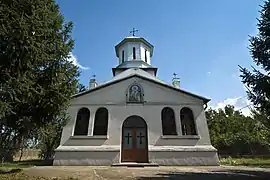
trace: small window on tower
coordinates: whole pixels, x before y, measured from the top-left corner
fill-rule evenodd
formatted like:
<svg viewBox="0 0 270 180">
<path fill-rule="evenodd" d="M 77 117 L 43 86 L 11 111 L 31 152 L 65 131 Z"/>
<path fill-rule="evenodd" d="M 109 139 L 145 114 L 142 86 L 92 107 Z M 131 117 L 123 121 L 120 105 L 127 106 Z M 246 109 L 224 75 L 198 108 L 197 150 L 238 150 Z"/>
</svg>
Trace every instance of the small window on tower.
<svg viewBox="0 0 270 180">
<path fill-rule="evenodd" d="M 136 59 L 136 50 L 134 46 L 133 49 L 133 59 Z"/>
<path fill-rule="evenodd" d="M 147 50 L 145 50 L 145 62 L 147 62 Z"/>
<path fill-rule="evenodd" d="M 124 55 L 125 55 L 123 50 L 122 53 L 122 64 L 124 61 Z"/>
</svg>

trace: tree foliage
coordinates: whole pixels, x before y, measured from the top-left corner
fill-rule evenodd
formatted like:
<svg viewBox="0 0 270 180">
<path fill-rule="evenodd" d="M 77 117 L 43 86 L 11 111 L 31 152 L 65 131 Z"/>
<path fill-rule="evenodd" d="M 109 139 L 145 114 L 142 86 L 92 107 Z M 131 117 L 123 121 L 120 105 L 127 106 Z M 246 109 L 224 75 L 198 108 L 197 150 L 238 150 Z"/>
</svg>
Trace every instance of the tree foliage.
<svg viewBox="0 0 270 180">
<path fill-rule="evenodd" d="M 69 119 L 69 118 L 64 111 L 63 113 L 53 121 L 47 125 L 47 126 L 40 129 L 38 137 L 39 137 L 38 141 L 39 139 L 38 147 L 41 151 L 39 155 L 42 159 L 48 160 L 53 158 L 55 151 L 55 149 L 59 146 L 61 138 L 62 130 L 63 128 L 66 124 Z"/>
<path fill-rule="evenodd" d="M 228 105 L 224 109 L 220 109 L 216 110 L 210 109 L 206 111 L 206 116 L 209 128 L 210 135 L 212 144 L 218 149 L 221 154 L 225 153 L 234 155 L 241 154 L 246 154 L 263 153 L 268 152 L 269 144 L 270 143 L 269 134 L 270 133 L 260 121 L 258 121 L 252 117 L 247 117 L 242 114 L 238 111 L 235 111 L 233 106 Z"/>
<path fill-rule="evenodd" d="M 263 122 L 270 130 L 270 70 L 270 13 L 270 1 L 268 0 L 264 2 L 264 4 L 260 12 L 260 17 L 257 24 L 259 32 L 256 36 L 253 36 L 249 38 L 250 44 L 249 48 L 250 50 L 251 56 L 254 62 L 258 67 L 252 67 L 252 71 L 249 70 L 240 66 L 241 75 L 242 81 L 249 89 L 247 93 L 249 98 L 253 103 L 256 109 L 257 110 L 266 115 L 267 119 Z"/>
<path fill-rule="evenodd" d="M 61 112 L 63 112 L 68 106 L 70 98 L 76 91 L 78 72 L 78 68 L 68 61 L 68 59 L 74 44 L 73 40 L 71 39 L 72 23 L 70 22 L 65 23 L 62 15 L 60 14 L 58 5 L 52 0 L 23 0 L 15 0 L 9 1 L 5 0 L 0 3 L 0 80 L 0 129 L 1 137 L 0 142 L 2 148 L 11 150 L 11 143 L 20 146 L 23 138 L 38 132 L 40 128 L 53 124 Z M 12 144 L 14 149 L 18 148 Z"/>
<path fill-rule="evenodd" d="M 83 92 L 87 90 L 87 87 L 80 83 L 78 83 L 77 88 L 77 93 Z"/>
<path fill-rule="evenodd" d="M 59 146 L 61 138 L 62 132 L 63 127 L 65 126 L 69 119 L 69 116 L 64 112 L 62 112 L 56 119 L 47 125 L 47 126 L 40 129 L 38 135 L 38 148 L 41 150 L 39 155 L 40 155 L 41 158 L 46 160 L 53 159 L 53 157 L 55 153 L 55 149 Z M 82 84 L 78 83 L 76 92 L 78 93 L 81 92 L 85 91 L 88 89 Z"/>
</svg>

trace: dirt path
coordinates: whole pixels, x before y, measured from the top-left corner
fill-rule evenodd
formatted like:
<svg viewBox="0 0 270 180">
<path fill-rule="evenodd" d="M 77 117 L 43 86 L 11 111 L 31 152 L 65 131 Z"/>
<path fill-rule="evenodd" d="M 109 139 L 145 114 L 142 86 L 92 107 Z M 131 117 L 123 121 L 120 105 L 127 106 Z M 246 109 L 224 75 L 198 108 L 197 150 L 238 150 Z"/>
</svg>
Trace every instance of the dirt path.
<svg viewBox="0 0 270 180">
<path fill-rule="evenodd" d="M 173 167 L 169 166 L 165 167 L 153 167 L 137 168 L 115 167 L 86 166 L 45 166 L 41 167 L 34 167 L 25 169 L 25 173 L 31 176 L 56 177 L 68 178 L 69 177 L 77 178 L 81 180 L 129 180 L 133 179 L 140 180 L 148 180 L 152 179 L 161 180 L 171 179 L 188 180 L 199 180 L 203 179 L 212 180 L 259 180 L 270 180 L 270 169 L 239 167 L 219 166 L 221 167 Z"/>
</svg>

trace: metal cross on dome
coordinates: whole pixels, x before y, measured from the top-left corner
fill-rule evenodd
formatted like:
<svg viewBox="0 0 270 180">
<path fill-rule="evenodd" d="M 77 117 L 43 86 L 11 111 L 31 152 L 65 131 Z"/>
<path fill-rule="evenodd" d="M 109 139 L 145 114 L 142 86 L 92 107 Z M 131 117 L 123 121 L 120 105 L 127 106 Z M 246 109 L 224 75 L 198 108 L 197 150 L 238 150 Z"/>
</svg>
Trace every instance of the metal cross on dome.
<svg viewBox="0 0 270 180">
<path fill-rule="evenodd" d="M 134 28 L 133 29 L 133 30 L 129 32 L 132 33 L 132 36 L 135 36 L 135 32 L 138 32 L 138 30 Z"/>
<path fill-rule="evenodd" d="M 174 78 L 178 77 L 177 76 L 177 74 L 175 73 L 173 73 Z"/>
</svg>

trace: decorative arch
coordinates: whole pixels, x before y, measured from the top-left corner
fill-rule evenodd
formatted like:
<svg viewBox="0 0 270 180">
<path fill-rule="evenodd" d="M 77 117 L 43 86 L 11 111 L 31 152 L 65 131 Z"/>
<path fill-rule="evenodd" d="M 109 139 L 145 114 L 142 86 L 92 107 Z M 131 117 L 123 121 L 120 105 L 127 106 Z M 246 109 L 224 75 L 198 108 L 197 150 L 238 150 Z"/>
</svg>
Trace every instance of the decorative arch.
<svg viewBox="0 0 270 180">
<path fill-rule="evenodd" d="M 182 130 L 182 134 L 185 135 L 197 135 L 196 127 L 195 124 L 194 117 L 193 113 L 191 109 L 187 107 L 183 107 L 180 112 L 181 124 Z"/>
<path fill-rule="evenodd" d="M 105 107 L 101 107 L 103 108 L 100 108 L 96 111 L 94 125 L 94 130 L 93 135 L 107 135 L 108 127 L 108 111 Z"/>
<path fill-rule="evenodd" d="M 163 108 L 161 113 L 162 125 L 162 129 L 163 135 L 177 135 L 176 126 L 174 110 L 173 109 L 169 107 L 164 107 L 166 108 Z"/>
<path fill-rule="evenodd" d="M 144 101 L 143 96 L 144 98 L 144 94 L 142 86 L 136 83 L 134 83 L 132 84 L 128 87 L 126 95 L 127 97 L 127 102 L 132 103 L 143 103 Z"/>
<path fill-rule="evenodd" d="M 79 109 L 79 110 L 77 114 L 76 121 L 75 125 L 74 136 L 81 135 L 87 135 L 88 133 L 88 129 L 90 114 L 90 112 L 88 108 L 83 108 Z"/>
<path fill-rule="evenodd" d="M 139 116 L 135 115 L 131 115 L 133 116 L 129 116 L 124 122 L 123 121 L 122 128 L 131 128 L 133 127 L 138 128 L 147 128 L 147 124 L 143 118 Z"/>
</svg>

